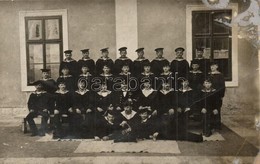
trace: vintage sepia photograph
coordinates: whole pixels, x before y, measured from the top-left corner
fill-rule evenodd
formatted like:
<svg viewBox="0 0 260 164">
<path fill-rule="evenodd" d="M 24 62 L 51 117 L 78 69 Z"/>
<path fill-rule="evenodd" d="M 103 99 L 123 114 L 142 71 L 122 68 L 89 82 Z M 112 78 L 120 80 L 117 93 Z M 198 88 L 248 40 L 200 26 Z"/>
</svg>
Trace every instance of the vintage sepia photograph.
<svg viewBox="0 0 260 164">
<path fill-rule="evenodd" d="M 0 0 L 0 36 L 2 36 L 0 62 L 1 91 L 0 98 L 0 164 L 56 164 L 61 163 L 90 164 L 153 164 L 190 164 L 260 164 L 259 145 L 260 135 L 260 0 Z"/>
</svg>

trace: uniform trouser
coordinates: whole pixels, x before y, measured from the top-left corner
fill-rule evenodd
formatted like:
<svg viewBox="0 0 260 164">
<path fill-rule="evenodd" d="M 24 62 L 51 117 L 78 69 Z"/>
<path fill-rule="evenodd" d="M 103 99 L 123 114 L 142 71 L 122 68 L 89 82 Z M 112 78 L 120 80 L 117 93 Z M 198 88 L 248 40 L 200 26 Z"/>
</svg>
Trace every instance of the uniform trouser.
<svg viewBox="0 0 260 164">
<path fill-rule="evenodd" d="M 37 133 L 38 131 L 38 130 L 35 123 L 34 118 L 35 118 L 40 115 L 42 116 L 41 123 L 41 127 L 40 129 L 44 134 L 47 130 L 47 123 L 49 116 L 48 112 L 38 111 L 34 112 L 30 112 L 26 117 L 26 119 L 29 125 L 30 129 L 32 133 Z"/>
<path fill-rule="evenodd" d="M 178 129 L 180 128 L 186 131 L 188 130 L 188 126 L 190 111 L 185 111 L 187 112 L 181 111 L 183 112 L 178 112 L 176 111 L 174 115 L 175 121 L 176 126 L 174 126 Z"/>
<path fill-rule="evenodd" d="M 85 118 L 83 122 L 82 123 L 82 137 L 87 138 L 93 138 L 96 133 L 95 130 L 96 130 L 95 127 L 95 113 L 87 113 L 85 116 Z"/>
<path fill-rule="evenodd" d="M 223 102 L 222 98 L 220 99 L 219 100 L 218 113 L 216 120 L 216 126 L 219 128 L 221 128 L 221 109 Z"/>
<path fill-rule="evenodd" d="M 203 133 L 207 133 L 211 131 L 212 129 L 217 128 L 218 128 L 219 120 L 219 116 L 220 112 L 219 111 L 217 115 L 213 114 L 213 112 L 211 111 L 207 111 L 207 113 L 203 114 L 202 113 L 203 125 Z"/>
<path fill-rule="evenodd" d="M 61 135 L 62 131 L 62 116 L 63 114 L 67 114 L 68 118 L 69 127 L 73 126 L 72 125 L 72 117 L 70 113 L 61 113 L 57 114 L 54 114 L 53 120 L 54 130 L 55 135 Z"/>
<path fill-rule="evenodd" d="M 73 112 L 75 113 L 71 113 L 71 117 L 72 121 L 71 122 L 71 126 L 69 130 L 75 135 L 80 135 L 81 133 L 82 128 L 81 128 L 82 126 L 83 118 L 82 114 L 77 113 Z"/>
</svg>

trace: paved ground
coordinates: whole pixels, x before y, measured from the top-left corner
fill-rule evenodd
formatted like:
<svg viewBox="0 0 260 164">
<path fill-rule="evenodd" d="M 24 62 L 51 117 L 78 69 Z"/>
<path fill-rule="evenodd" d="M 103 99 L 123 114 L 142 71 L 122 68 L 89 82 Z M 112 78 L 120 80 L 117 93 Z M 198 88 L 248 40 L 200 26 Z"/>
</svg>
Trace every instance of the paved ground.
<svg viewBox="0 0 260 164">
<path fill-rule="evenodd" d="M 1 121 L 0 128 L 1 133 L 0 138 L 0 163 L 81 163 L 160 163 L 233 163 L 253 163 L 256 159 L 258 153 L 259 143 L 259 132 L 255 130 L 254 123 L 255 115 L 228 115 L 223 117 L 223 121 L 226 126 L 224 126 L 220 133 L 225 140 L 223 141 L 208 141 L 201 143 L 181 142 L 177 142 L 181 154 L 163 153 L 76 153 L 74 152 L 82 142 L 78 141 L 73 141 L 37 142 L 41 137 L 30 137 L 29 134 L 23 134 L 17 122 L 10 123 L 6 121 Z"/>
</svg>

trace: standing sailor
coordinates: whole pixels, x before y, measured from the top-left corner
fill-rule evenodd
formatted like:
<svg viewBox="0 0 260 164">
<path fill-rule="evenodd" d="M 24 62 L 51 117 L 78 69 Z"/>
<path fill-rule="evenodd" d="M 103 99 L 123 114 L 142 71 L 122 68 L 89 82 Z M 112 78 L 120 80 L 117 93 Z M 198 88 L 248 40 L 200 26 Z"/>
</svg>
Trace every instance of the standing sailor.
<svg viewBox="0 0 260 164">
<path fill-rule="evenodd" d="M 186 59 L 183 58 L 183 53 L 185 50 L 184 48 L 180 47 L 175 49 L 176 54 L 176 58 L 171 62 L 171 70 L 175 76 L 176 72 L 178 74 L 177 77 L 177 78 L 182 77 L 187 78 L 187 75 L 189 71 L 189 64 Z"/>
<path fill-rule="evenodd" d="M 113 73 L 113 71 L 114 63 L 112 59 L 108 57 L 109 53 L 108 48 L 104 48 L 100 50 L 102 55 L 96 62 L 96 74 L 99 75 L 103 72 L 103 67 L 106 65 L 110 68 L 112 73 Z"/>
<path fill-rule="evenodd" d="M 89 57 L 89 49 L 84 49 L 82 50 L 81 51 L 83 56 L 82 59 L 81 58 L 78 62 L 79 74 L 81 73 L 81 69 L 83 65 L 86 65 L 89 69 L 90 74 L 94 75 L 95 71 L 95 64 L 94 60 Z"/>
<path fill-rule="evenodd" d="M 41 80 L 44 85 L 43 84 L 44 88 L 43 88 L 46 92 L 50 93 L 54 93 L 56 90 L 57 89 L 55 80 L 50 77 L 50 69 L 41 69 L 42 73 L 42 78 Z"/>
<path fill-rule="evenodd" d="M 122 68 L 124 65 L 128 65 L 130 69 L 130 73 L 132 70 L 132 60 L 130 59 L 126 56 L 127 54 L 127 47 L 122 47 L 118 49 L 120 53 L 120 57 L 119 58 L 115 60 L 115 66 L 114 64 L 115 69 L 114 72 L 115 70 L 114 74 L 117 75 L 121 72 Z"/>
<path fill-rule="evenodd" d="M 62 74 L 62 70 L 65 66 L 69 69 L 70 73 L 73 77 L 76 77 L 77 75 L 78 70 L 77 65 L 76 59 L 75 61 L 72 57 L 72 50 L 66 50 L 65 52 L 64 50 L 65 58 L 60 64 L 59 72 L 60 76 Z"/>
<path fill-rule="evenodd" d="M 149 60 L 144 57 L 144 48 L 139 48 L 134 52 L 137 52 L 138 57 L 135 61 L 134 59 L 133 65 L 133 69 L 132 72 L 135 77 L 141 76 L 139 75 L 143 72 L 144 68 L 144 64 L 149 63 Z"/>
<path fill-rule="evenodd" d="M 169 62 L 169 61 L 163 57 L 163 52 L 164 48 L 157 48 L 155 49 L 157 57 L 151 61 L 151 68 L 152 72 L 156 75 L 154 76 L 159 76 L 163 71 L 163 66 L 170 63 Z"/>
</svg>

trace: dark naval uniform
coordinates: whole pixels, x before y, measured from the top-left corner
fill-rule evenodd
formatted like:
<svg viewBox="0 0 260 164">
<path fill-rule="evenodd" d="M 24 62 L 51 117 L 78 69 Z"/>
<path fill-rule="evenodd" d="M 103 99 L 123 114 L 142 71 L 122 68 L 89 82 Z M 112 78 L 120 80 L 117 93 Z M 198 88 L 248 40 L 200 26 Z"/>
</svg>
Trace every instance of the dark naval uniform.
<svg viewBox="0 0 260 164">
<path fill-rule="evenodd" d="M 103 67 L 106 65 L 109 67 L 112 73 L 115 71 L 113 71 L 114 69 L 114 63 L 112 59 L 108 58 L 101 58 L 103 57 L 99 58 L 96 62 L 96 74 L 99 75 L 103 72 Z"/>
<path fill-rule="evenodd" d="M 150 63 L 150 61 L 148 59 L 142 58 L 139 59 L 138 57 L 135 61 L 134 59 L 132 70 L 133 75 L 136 77 L 140 76 L 140 75 L 144 70 L 144 65 L 146 65 Z"/>
<path fill-rule="evenodd" d="M 202 136 L 192 133 L 188 132 L 187 129 L 185 121 L 184 111 L 179 112 L 175 109 L 180 108 L 185 108 L 190 107 L 191 102 L 189 97 L 193 94 L 191 92 L 192 90 L 190 89 L 184 92 L 182 90 L 170 92 L 169 96 L 165 95 L 165 98 L 171 98 L 172 104 L 168 102 L 168 105 L 163 105 L 163 107 L 165 111 L 164 115 L 161 116 L 160 121 L 158 125 L 158 129 L 159 134 L 158 139 L 174 140 L 187 141 L 198 142 L 202 142 L 203 140 Z M 169 108 L 174 108 L 174 115 L 170 115 L 165 113 L 169 111 Z M 163 98 L 159 101 L 162 102 L 166 101 L 164 102 L 167 104 L 166 99 L 165 101 Z"/>
<path fill-rule="evenodd" d="M 81 124 L 82 124 L 85 117 L 85 121 L 84 124 L 88 126 L 86 127 L 89 128 L 93 128 L 94 116 L 94 104 L 93 106 L 94 98 L 94 93 L 93 92 L 86 89 L 82 92 L 78 90 L 73 93 L 73 114 L 72 112 L 73 120 L 73 125 L 72 127 L 75 133 L 77 133 L 77 134 L 86 132 L 86 129 L 82 130 L 81 128 Z M 82 114 L 76 113 L 76 109 L 78 109 L 82 112 L 80 113 Z M 89 109 L 92 111 L 87 111 Z M 90 129 L 87 129 L 88 130 Z"/>
<path fill-rule="evenodd" d="M 171 63 L 171 72 L 173 72 L 174 76 L 177 72 L 178 74 L 177 78 L 178 76 L 178 78 L 181 77 L 187 78 L 187 75 L 189 71 L 189 62 L 188 64 L 187 60 L 183 59 L 174 59 Z"/>
<path fill-rule="evenodd" d="M 133 129 L 133 130 L 135 133 L 136 138 L 143 139 L 150 139 L 150 136 L 154 134 L 154 133 L 158 131 L 158 127 L 156 123 L 156 119 L 150 115 L 149 115 L 147 119 L 143 120 L 140 117 L 137 119 L 137 123 Z"/>
<path fill-rule="evenodd" d="M 210 69 L 210 59 L 200 58 L 196 58 L 192 60 L 195 61 L 197 63 L 198 63 L 200 69 L 205 77 L 207 76 Z"/>
<path fill-rule="evenodd" d="M 208 92 L 206 89 L 202 89 L 200 93 L 200 109 L 201 109 L 205 108 L 207 112 L 205 114 L 201 114 L 203 115 L 203 133 L 210 137 L 211 133 L 211 129 L 214 128 L 215 125 L 217 120 L 216 120 L 217 118 L 218 117 L 213 114 L 213 110 L 217 109 L 219 105 L 218 106 L 218 101 L 215 100 L 219 97 L 216 96 L 218 95 L 216 89 L 211 88 Z"/>
<path fill-rule="evenodd" d="M 108 120 L 107 116 L 102 116 L 100 119 L 96 120 L 95 127 L 96 127 L 95 130 L 95 136 L 99 136 L 97 137 L 102 138 L 106 136 L 107 137 L 109 137 L 109 139 L 115 139 L 117 136 L 118 131 L 121 129 L 117 120 L 115 120 L 112 122 Z"/>
<path fill-rule="evenodd" d="M 158 108 L 157 106 L 158 111 L 157 112 L 159 117 L 163 115 L 164 114 L 168 114 L 169 110 L 172 109 L 176 109 L 176 102 L 173 100 L 176 100 L 175 96 L 175 92 L 174 89 L 171 88 L 170 90 L 166 91 L 167 90 L 162 90 L 162 88 L 159 92 L 158 90 L 157 100 L 157 104 Z"/>
<path fill-rule="evenodd" d="M 47 78 L 49 79 L 41 79 L 43 85 L 43 89 L 47 92 L 50 93 L 54 93 L 57 89 L 55 80 L 51 78 Z"/>
<path fill-rule="evenodd" d="M 96 108 L 100 108 L 104 111 L 97 111 L 97 117 L 101 116 L 106 112 L 108 108 L 112 103 L 113 106 L 116 99 L 115 98 L 115 93 L 109 90 L 105 90 L 107 91 L 100 91 L 95 94 L 95 99 L 96 103 L 95 101 Z"/>
<path fill-rule="evenodd" d="M 115 101 L 115 106 L 116 108 L 119 107 L 121 112 L 123 109 L 123 104 L 125 103 L 130 99 L 134 100 L 135 98 L 135 97 L 134 93 L 129 90 L 119 90 L 121 91 L 116 91 L 115 93 L 115 97 L 117 97 Z"/>
<path fill-rule="evenodd" d="M 122 67 L 126 65 L 130 66 L 129 67 L 130 72 L 132 72 L 132 60 L 127 57 L 119 57 L 119 58 L 115 60 L 114 70 L 115 74 L 116 75 L 117 75 L 122 71 Z"/>
<path fill-rule="evenodd" d="M 71 75 L 75 77 L 77 77 L 78 73 L 78 68 L 77 61 L 73 59 L 69 60 L 65 60 L 67 59 L 63 60 L 60 64 L 59 72 L 61 76 L 62 75 L 62 71 L 61 70 L 65 67 L 67 67 L 68 68 Z"/>
<path fill-rule="evenodd" d="M 103 83 L 107 85 L 108 90 L 113 90 L 114 78 L 116 77 L 112 74 L 107 74 L 101 73 L 99 77 L 99 80 L 100 78 L 102 85 Z"/>
<path fill-rule="evenodd" d="M 223 101 L 223 99 L 225 95 L 225 80 L 223 74 L 219 72 L 214 72 L 216 73 L 209 72 L 209 77 L 212 81 L 212 86 L 215 90 L 216 89 L 217 98 L 214 100 L 218 102 L 218 106 L 217 108 L 219 112 L 218 115 L 218 127 L 220 130 L 221 126 L 221 109 Z"/>
<path fill-rule="evenodd" d="M 195 71 L 191 70 L 188 75 L 188 78 L 190 87 L 196 91 L 200 91 L 201 90 L 204 79 L 205 76 L 204 76 L 202 71 L 199 70 Z"/>
<path fill-rule="evenodd" d="M 75 81 L 75 80 L 72 75 L 68 75 L 66 76 L 62 75 L 57 79 L 57 83 L 64 82 L 66 86 L 67 89 L 71 92 L 75 91 L 77 86 L 76 82 Z"/>
<path fill-rule="evenodd" d="M 47 130 L 47 122 L 49 117 L 48 110 L 49 112 L 52 108 L 53 110 L 53 103 L 52 96 L 50 96 L 50 94 L 45 91 L 40 91 L 42 92 L 33 92 L 30 96 L 28 102 L 28 109 L 31 110 L 29 111 L 34 110 L 28 114 L 26 117 L 26 119 L 28 123 L 33 136 L 38 134 L 38 130 L 35 123 L 33 119 L 40 115 L 42 116 L 41 127 L 40 131 L 40 135 L 45 135 L 45 133 Z"/>
<path fill-rule="evenodd" d="M 165 83 L 169 83 L 172 88 L 175 88 L 175 78 L 173 73 L 172 72 L 168 72 L 166 73 L 164 72 L 159 75 L 157 80 L 156 83 L 157 86 L 156 87 L 157 90 L 161 89 L 162 85 L 162 83 L 167 82 Z"/>
<path fill-rule="evenodd" d="M 59 111 L 59 113 L 57 114 L 54 113 L 53 123 L 54 125 L 54 132 L 53 136 L 59 138 L 63 136 L 62 127 L 62 122 L 61 120 L 63 114 L 67 115 L 68 119 L 69 126 L 71 127 L 72 125 L 72 118 L 71 113 L 67 110 L 72 107 L 72 97 L 71 93 L 67 90 L 64 92 L 59 91 L 61 90 L 57 90 L 55 93 L 55 109 Z"/>
<path fill-rule="evenodd" d="M 136 135 L 135 128 L 138 122 L 139 116 L 138 118 L 138 113 L 136 111 L 132 110 L 130 114 L 126 114 L 126 112 L 124 111 L 120 112 L 120 115 L 118 116 L 118 120 L 120 124 L 124 121 L 127 123 L 125 125 L 121 127 L 120 131 L 122 132 L 120 133 L 118 133 L 116 138 L 115 138 L 114 142 L 136 142 Z"/>
<path fill-rule="evenodd" d="M 150 106 L 152 109 L 152 111 L 156 109 L 157 105 L 157 96 L 158 92 L 155 90 L 151 88 L 152 89 L 149 89 L 146 93 L 146 90 L 144 89 L 140 91 L 137 95 L 137 106 Z"/>
<path fill-rule="evenodd" d="M 93 74 L 88 73 L 86 74 L 80 74 L 76 82 L 76 84 L 81 81 L 85 82 L 86 84 L 87 82 L 87 89 L 91 90 L 89 89 L 91 89 L 92 79 L 95 78 L 91 75 Z"/>
<path fill-rule="evenodd" d="M 166 59 L 162 57 L 163 58 L 156 58 L 151 61 L 151 71 L 156 75 L 154 76 L 159 76 L 163 71 L 163 66 L 165 65 L 169 65 L 169 61 Z"/>
<path fill-rule="evenodd" d="M 88 58 L 86 59 L 87 58 L 83 58 L 79 60 L 77 64 L 78 66 L 78 70 L 79 68 L 78 73 L 79 74 L 80 74 L 82 66 L 87 66 L 91 75 L 94 75 L 95 73 L 95 63 L 93 59 Z"/>
</svg>

